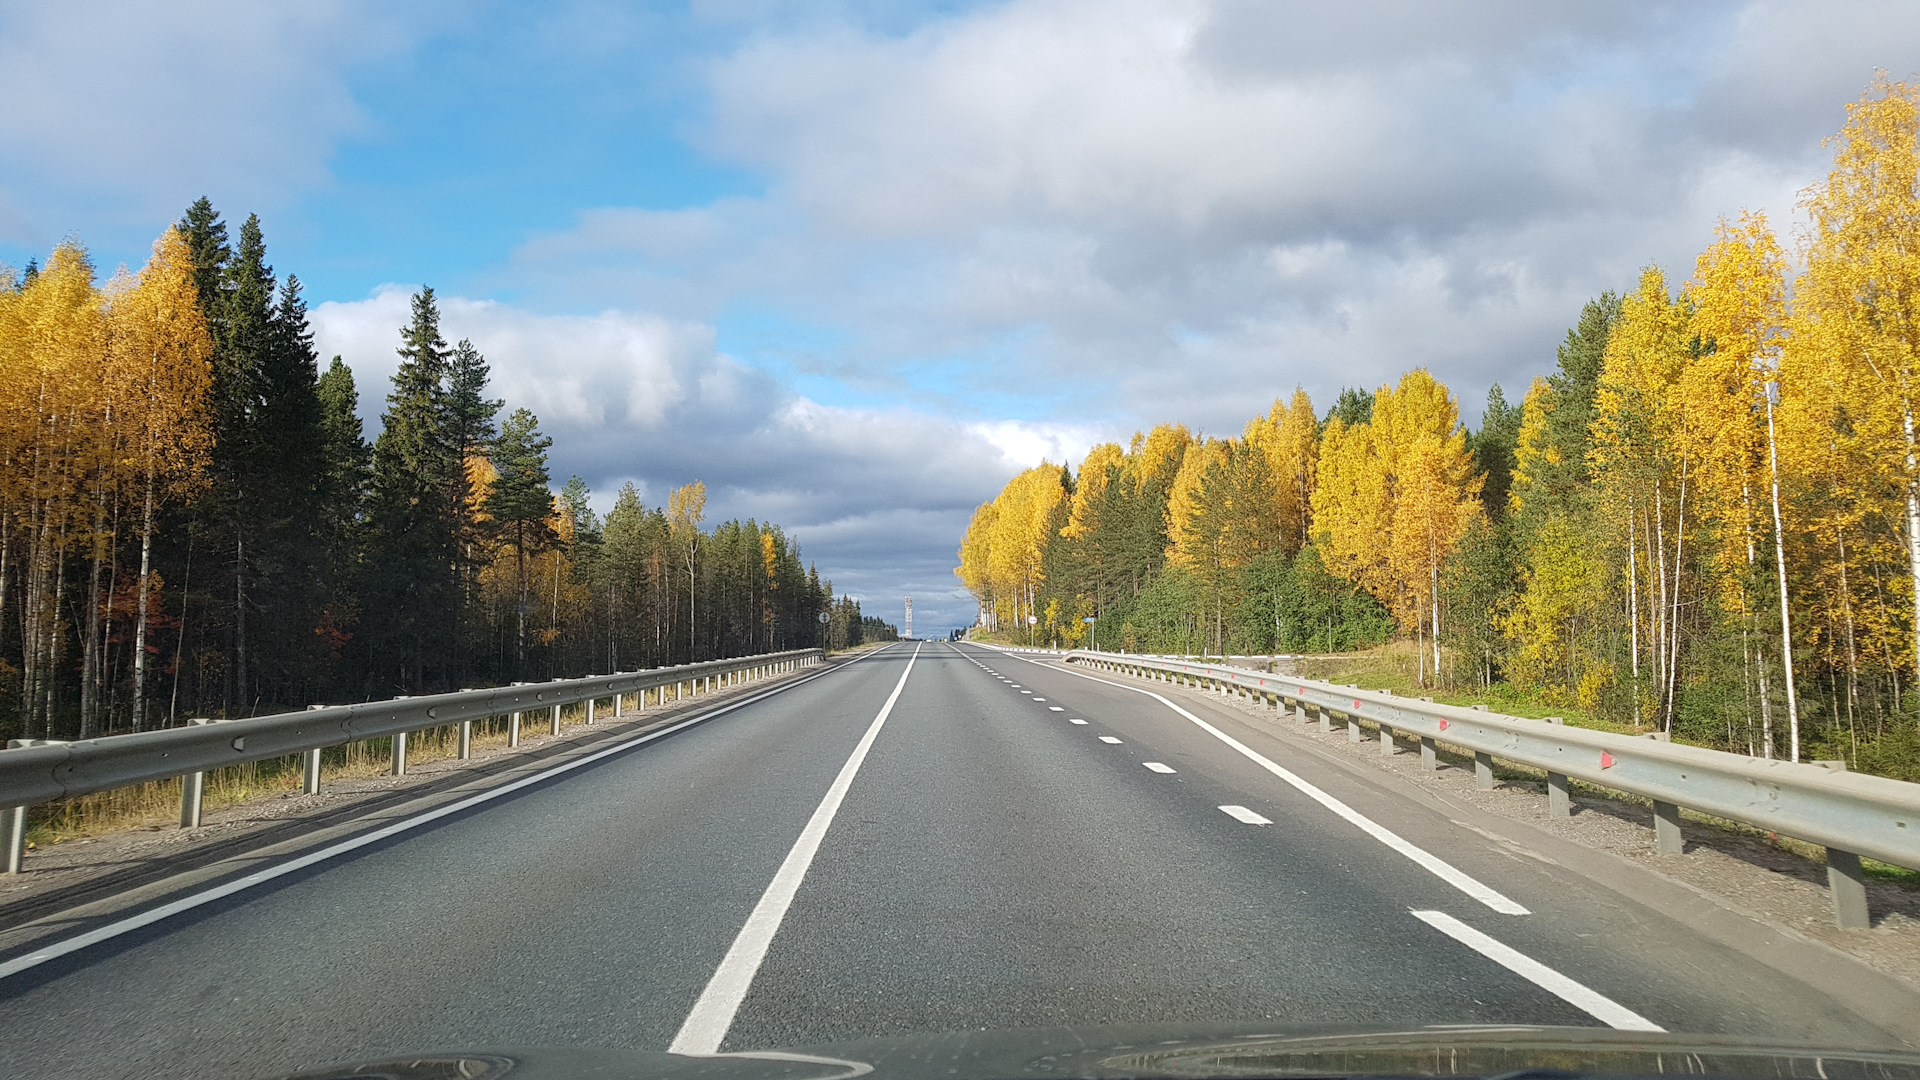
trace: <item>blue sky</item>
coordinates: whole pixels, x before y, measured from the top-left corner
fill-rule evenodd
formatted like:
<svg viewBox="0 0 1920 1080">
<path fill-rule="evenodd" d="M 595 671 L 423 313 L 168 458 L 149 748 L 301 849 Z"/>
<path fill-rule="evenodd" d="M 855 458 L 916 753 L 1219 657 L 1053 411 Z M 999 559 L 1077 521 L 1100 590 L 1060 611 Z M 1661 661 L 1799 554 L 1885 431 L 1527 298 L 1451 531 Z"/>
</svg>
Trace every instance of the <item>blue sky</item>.
<svg viewBox="0 0 1920 1080">
<path fill-rule="evenodd" d="M 656 502 L 676 483 L 705 479 L 715 512 L 783 522 L 832 580 L 890 618 L 911 591 L 923 631 L 971 619 L 949 570 L 965 517 L 1014 471 L 1165 420 L 1226 434 L 1300 384 L 1320 402 L 1424 364 L 1456 390 L 1469 419 L 1496 380 L 1516 399 L 1589 297 L 1658 261 L 1680 280 L 1719 217 L 1756 207 L 1790 233 L 1796 192 L 1825 171 L 1821 144 L 1878 67 L 1906 76 L 1920 55 L 1920 10 L 1907 3 L 1424 3 L 1261 0 L 1009 0 L 985 4 L 728 0 L 651 4 L 377 4 L 321 0 L 296 6 L 236 3 L 0 5 L 0 258 L 16 265 L 77 234 L 104 267 L 140 262 L 151 239 L 201 193 L 233 220 L 259 212 L 275 266 L 304 280 L 323 349 L 347 358 L 375 415 L 408 290 L 428 282 L 445 298 L 450 335 L 470 337 L 494 363 L 499 394 L 542 415 L 561 474 L 580 472 L 604 498 L 629 481 Z"/>
</svg>

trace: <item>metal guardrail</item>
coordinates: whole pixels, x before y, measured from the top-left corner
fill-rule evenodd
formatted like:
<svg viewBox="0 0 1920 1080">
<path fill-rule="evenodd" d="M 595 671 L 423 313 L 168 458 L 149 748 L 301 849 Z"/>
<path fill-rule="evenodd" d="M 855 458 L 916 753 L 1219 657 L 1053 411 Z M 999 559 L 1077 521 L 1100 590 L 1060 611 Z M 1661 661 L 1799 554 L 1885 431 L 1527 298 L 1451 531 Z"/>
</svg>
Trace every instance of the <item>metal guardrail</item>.
<svg viewBox="0 0 1920 1080">
<path fill-rule="evenodd" d="M 586 702 L 586 723 L 595 723 L 595 702 L 611 698 L 618 717 L 628 695 L 640 694 L 639 708 L 645 709 L 644 691 L 688 686 L 696 696 L 703 684 L 711 691 L 715 680 L 756 679 L 818 664 L 824 654 L 816 648 L 606 675 L 337 706 L 316 706 L 304 711 L 225 721 L 194 720 L 189 726 L 76 741 L 16 740 L 0 751 L 0 804 L 8 821 L 7 873 L 17 873 L 25 850 L 25 808 L 52 800 L 178 777 L 183 777 L 182 827 L 199 825 L 203 774 L 212 769 L 299 754 L 305 756 L 305 791 L 318 792 L 321 749 L 378 738 L 392 738 L 393 774 L 405 775 L 409 732 L 459 725 L 459 757 L 470 757 L 472 721 L 510 716 L 509 745 L 517 745 L 521 719 L 526 714 L 547 710 L 552 734 L 559 734 L 561 707 Z"/>
<path fill-rule="evenodd" d="M 1837 925 L 1853 929 L 1870 925 L 1860 857 L 1920 870 L 1920 785 L 1811 764 L 1752 758 L 1720 751 L 1521 718 L 1340 685 L 1214 664 L 1076 650 L 1065 655 L 1065 662 L 1260 699 L 1274 709 L 1318 719 L 1322 731 L 1331 731 L 1334 716 L 1343 719 L 1350 742 L 1362 740 L 1361 721 L 1377 728 L 1383 754 L 1394 753 L 1394 735 L 1418 739 L 1423 767 L 1437 769 L 1436 747 L 1443 743 L 1474 755 L 1478 786 L 1492 789 L 1495 757 L 1547 772 L 1550 815 L 1570 814 L 1569 778 L 1653 800 L 1657 851 L 1670 854 L 1682 851 L 1680 807 L 1824 846 Z"/>
</svg>

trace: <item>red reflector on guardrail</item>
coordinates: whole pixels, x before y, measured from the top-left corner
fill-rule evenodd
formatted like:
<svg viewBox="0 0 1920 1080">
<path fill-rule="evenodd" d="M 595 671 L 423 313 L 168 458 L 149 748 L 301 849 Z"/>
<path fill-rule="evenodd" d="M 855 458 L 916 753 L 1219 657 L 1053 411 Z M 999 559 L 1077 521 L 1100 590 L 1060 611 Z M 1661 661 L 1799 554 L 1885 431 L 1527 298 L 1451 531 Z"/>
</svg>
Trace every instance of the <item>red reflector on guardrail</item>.
<svg viewBox="0 0 1920 1080">
<path fill-rule="evenodd" d="M 1615 760 L 1609 752 L 1602 751 L 1600 758 L 1600 764 L 1602 769 L 1610 768 L 1615 764 Z"/>
</svg>

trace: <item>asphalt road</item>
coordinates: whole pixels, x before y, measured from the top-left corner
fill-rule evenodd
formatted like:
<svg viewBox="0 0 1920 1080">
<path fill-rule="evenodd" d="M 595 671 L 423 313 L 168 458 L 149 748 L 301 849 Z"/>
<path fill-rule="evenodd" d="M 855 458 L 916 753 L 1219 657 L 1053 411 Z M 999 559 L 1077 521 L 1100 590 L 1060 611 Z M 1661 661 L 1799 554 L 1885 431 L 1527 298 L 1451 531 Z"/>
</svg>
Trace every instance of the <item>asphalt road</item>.
<svg viewBox="0 0 1920 1080">
<path fill-rule="evenodd" d="M 1881 1045 L 1889 1036 L 1790 979 L 1552 863 L 1523 857 L 1374 779 L 1278 738 L 1246 714 L 1169 692 L 1175 708 L 1133 685 L 979 647 L 904 642 L 643 746 L 0 979 L 0 1075 L 251 1077 L 341 1060 L 453 1046 L 552 1045 L 739 1050 L 968 1029 L 1155 1022 L 1649 1024 L 1676 1030 Z"/>
</svg>

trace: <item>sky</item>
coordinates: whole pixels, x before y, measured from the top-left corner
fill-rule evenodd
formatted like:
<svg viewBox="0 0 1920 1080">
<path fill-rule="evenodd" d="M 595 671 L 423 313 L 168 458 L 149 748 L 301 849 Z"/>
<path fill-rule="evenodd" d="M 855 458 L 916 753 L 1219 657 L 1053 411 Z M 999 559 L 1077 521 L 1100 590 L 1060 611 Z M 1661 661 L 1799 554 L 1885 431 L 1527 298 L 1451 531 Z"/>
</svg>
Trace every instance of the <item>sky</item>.
<svg viewBox="0 0 1920 1080">
<path fill-rule="evenodd" d="M 413 290 L 435 288 L 448 340 L 470 339 L 492 363 L 496 395 L 541 417 L 557 477 L 583 476 L 603 510 L 628 481 L 652 504 L 696 478 L 708 486 L 710 520 L 749 516 L 782 524 L 838 589 L 892 622 L 910 593 L 922 637 L 972 622 L 974 606 L 951 573 L 968 516 L 1015 472 L 1166 421 L 1225 436 L 1300 386 L 1324 409 L 1343 386 L 1371 388 L 1422 365 L 1454 389 L 1470 424 L 1496 382 L 1516 402 L 1593 295 L 1628 289 L 1648 264 L 1684 281 L 1719 219 L 1758 209 L 1790 236 L 1801 191 L 1827 172 L 1830 136 L 1879 70 L 1910 79 L 1920 65 L 1920 6 L 1907 0 L 1792 2 L 1085 0 L 600 3 L 0 3 L 0 259 L 19 267 L 70 235 L 88 244 L 101 268 L 140 264 L 154 238 L 203 194 L 232 222 L 259 214 L 273 265 L 302 279 L 322 354 L 352 365 L 374 431 Z"/>
</svg>

